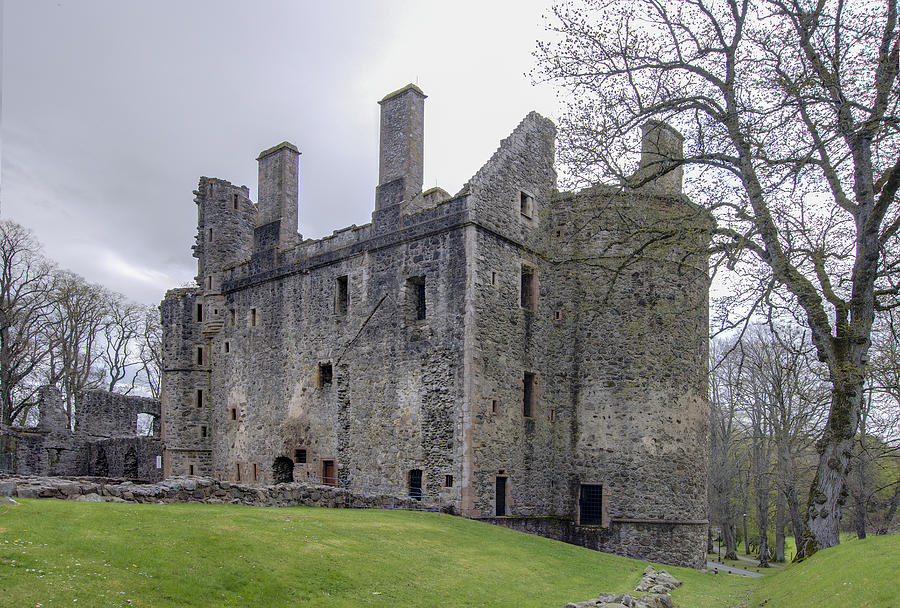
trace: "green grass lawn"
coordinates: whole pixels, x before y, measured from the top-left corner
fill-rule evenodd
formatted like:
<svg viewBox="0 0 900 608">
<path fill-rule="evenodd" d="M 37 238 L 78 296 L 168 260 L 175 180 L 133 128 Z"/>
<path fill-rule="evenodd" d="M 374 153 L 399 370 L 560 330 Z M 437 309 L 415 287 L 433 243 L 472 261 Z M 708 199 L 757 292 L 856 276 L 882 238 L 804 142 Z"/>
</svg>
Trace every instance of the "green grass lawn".
<svg viewBox="0 0 900 608">
<path fill-rule="evenodd" d="M 152 505 L 24 500 L 16 507 L 0 507 L 0 606 L 263 606 L 505 607 L 561 607 L 571 601 L 585 601 L 602 591 L 625 592 L 634 588 L 646 564 L 469 520 L 440 514 L 392 511 L 307 508 L 266 508 L 220 505 Z M 766 608 L 803 605 L 778 595 L 810 564 L 820 569 L 819 557 L 764 578 L 750 579 L 733 575 L 710 575 L 683 568 L 666 568 L 686 584 L 673 594 L 678 606 L 701 608 L 756 606 L 767 599 Z M 889 606 L 858 601 L 870 592 L 855 583 L 835 588 L 856 606 Z M 888 560 L 896 564 L 900 538 L 873 539 L 894 552 Z"/>
</svg>

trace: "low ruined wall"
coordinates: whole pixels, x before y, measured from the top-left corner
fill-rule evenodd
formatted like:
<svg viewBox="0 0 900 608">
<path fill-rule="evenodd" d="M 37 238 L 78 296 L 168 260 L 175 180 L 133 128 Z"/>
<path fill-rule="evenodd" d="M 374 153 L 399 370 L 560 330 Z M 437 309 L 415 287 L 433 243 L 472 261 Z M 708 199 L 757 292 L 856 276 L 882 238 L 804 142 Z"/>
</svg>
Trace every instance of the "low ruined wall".
<svg viewBox="0 0 900 608">
<path fill-rule="evenodd" d="M 613 520 L 608 528 L 576 526 L 572 520 L 564 517 L 524 517 L 508 516 L 500 517 L 478 518 L 479 520 L 509 528 L 601 551 L 653 562 L 696 568 L 704 568 L 706 564 L 706 522 L 630 522 Z"/>
<path fill-rule="evenodd" d="M 86 474 L 91 476 L 121 478 L 154 482 L 163 480 L 162 457 L 163 450 L 161 440 L 153 437 L 129 437 L 98 440 L 89 443 L 87 447 L 89 453 Z"/>
<path fill-rule="evenodd" d="M 59 478 L 9 476 L 0 476 L 0 494 L 23 498 L 55 498 L 60 499 L 147 503 L 170 503 L 189 502 L 219 504 L 238 504 L 264 506 L 295 506 L 300 505 L 339 508 L 391 508 L 413 510 L 440 510 L 440 503 L 426 498 L 420 501 L 401 496 L 359 494 L 343 488 L 295 482 L 266 486 L 246 486 L 208 478 L 188 477 L 174 477 L 158 483 L 144 484 L 99 478 L 79 477 Z"/>
</svg>

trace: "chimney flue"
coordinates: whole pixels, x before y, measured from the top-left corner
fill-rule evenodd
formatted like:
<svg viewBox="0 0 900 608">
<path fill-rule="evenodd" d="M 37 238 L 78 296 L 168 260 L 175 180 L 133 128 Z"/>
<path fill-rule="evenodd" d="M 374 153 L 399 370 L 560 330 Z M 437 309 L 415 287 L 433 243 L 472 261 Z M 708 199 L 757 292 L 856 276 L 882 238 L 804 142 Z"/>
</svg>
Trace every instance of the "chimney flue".
<svg viewBox="0 0 900 608">
<path fill-rule="evenodd" d="M 290 142 L 283 142 L 260 153 L 258 157 L 258 198 L 257 231 L 266 226 L 267 239 L 258 239 L 257 249 L 275 245 L 283 248 L 295 244 L 298 230 L 299 150 Z"/>
<path fill-rule="evenodd" d="M 379 170 L 379 187 L 399 179 L 403 179 L 403 201 L 410 201 L 422 193 L 423 176 L 424 118 L 424 101 L 426 96 L 416 85 L 410 84 L 384 97 L 379 103 L 381 107 Z M 376 211 L 380 206 L 376 200 Z"/>
</svg>

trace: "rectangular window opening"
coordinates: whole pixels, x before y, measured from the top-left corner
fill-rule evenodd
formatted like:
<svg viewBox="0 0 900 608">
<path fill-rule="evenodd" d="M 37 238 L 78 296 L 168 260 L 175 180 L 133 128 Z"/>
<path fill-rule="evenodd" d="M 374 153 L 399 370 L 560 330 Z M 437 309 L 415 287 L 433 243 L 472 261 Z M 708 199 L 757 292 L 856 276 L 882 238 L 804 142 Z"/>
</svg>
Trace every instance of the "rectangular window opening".
<svg viewBox="0 0 900 608">
<path fill-rule="evenodd" d="M 407 285 L 408 297 L 412 318 L 416 320 L 424 320 L 426 317 L 426 302 L 425 279 L 424 275 L 423 276 L 412 277 L 407 280 Z"/>
<path fill-rule="evenodd" d="M 204 400 L 203 399 L 204 395 L 204 391 L 201 389 L 197 389 L 196 392 L 196 407 L 198 408 L 202 408 L 204 404 Z"/>
<path fill-rule="evenodd" d="M 533 196 L 524 191 L 520 191 L 520 211 L 521 215 L 529 219 L 533 217 Z"/>
<path fill-rule="evenodd" d="M 497 413 L 498 407 L 498 400 L 496 399 L 492 399 L 491 402 L 491 413 L 493 414 Z"/>
<path fill-rule="evenodd" d="M 213 280 L 212 276 L 209 276 L 208 279 L 208 290 L 212 290 Z"/>
<path fill-rule="evenodd" d="M 230 325 L 234 326 L 236 323 L 236 313 L 235 309 L 231 309 L 229 310 L 230 320 Z"/>
<path fill-rule="evenodd" d="M 198 322 L 202 322 L 203 320 L 203 307 L 202 303 L 197 303 L 196 306 L 196 321 Z"/>
<path fill-rule="evenodd" d="M 232 194 L 233 210 L 238 210 L 239 206 L 239 195 L 236 193 Z"/>
<path fill-rule="evenodd" d="M 536 287 L 535 272 L 534 268 L 526 265 L 522 265 L 521 270 L 521 308 L 534 311 L 536 307 Z"/>
<path fill-rule="evenodd" d="M 208 435 L 208 431 L 207 426 L 201 426 L 201 438 L 206 438 Z"/>
<path fill-rule="evenodd" d="M 448 488 L 449 488 L 453 487 L 453 475 L 445 475 L 444 486 Z"/>
<path fill-rule="evenodd" d="M 214 229 L 210 228 L 208 230 L 208 240 L 211 242 L 213 239 L 213 230 Z"/>
<path fill-rule="evenodd" d="M 228 354 L 229 352 L 230 354 L 230 343 L 229 341 L 225 341 L 224 344 L 224 353 Z"/>
<path fill-rule="evenodd" d="M 250 325 L 252 326 L 256 326 L 257 324 L 257 311 L 254 307 L 250 311 Z"/>
<path fill-rule="evenodd" d="M 491 274 L 491 285 L 494 286 L 496 285 L 496 272 L 492 271 Z"/>
<path fill-rule="evenodd" d="M 232 407 L 231 409 L 230 407 L 230 419 L 233 421 L 237 420 L 237 409 L 236 407 Z"/>
<path fill-rule="evenodd" d="M 603 525 L 603 493 L 601 484 L 581 484 L 579 495 L 579 521 L 580 525 Z"/>
<path fill-rule="evenodd" d="M 204 354 L 204 349 L 202 346 L 198 346 L 196 352 L 197 357 L 196 358 L 197 365 L 203 365 L 205 361 L 203 360 L 205 359 Z"/>
<path fill-rule="evenodd" d="M 237 482 L 241 482 L 241 473 L 240 464 L 236 462 L 235 469 L 235 478 Z"/>
<path fill-rule="evenodd" d="M 555 422 L 556 418 L 556 413 L 554 408 L 549 409 L 549 418 L 550 422 Z"/>
<path fill-rule="evenodd" d="M 331 362 L 326 362 L 318 364 L 317 384 L 320 389 L 331 385 L 333 381 L 333 368 Z"/>
<path fill-rule="evenodd" d="M 193 476 L 195 473 L 195 469 L 193 464 L 190 464 L 189 467 L 189 475 Z"/>
<path fill-rule="evenodd" d="M 557 321 L 561 321 L 563 316 L 562 310 L 558 310 L 560 309 L 554 311 L 554 320 Z"/>
<path fill-rule="evenodd" d="M 344 315 L 348 312 L 349 303 L 348 276 L 341 276 L 336 278 L 336 289 L 335 312 L 340 315 Z"/>
<path fill-rule="evenodd" d="M 258 465 L 257 463 L 253 463 L 253 477 L 254 481 L 258 481 L 259 480 L 258 471 Z"/>
<path fill-rule="evenodd" d="M 523 379 L 523 414 L 525 417 L 529 417 L 533 416 L 535 391 L 534 392 L 535 374 L 525 371 Z"/>
<path fill-rule="evenodd" d="M 294 452 L 294 462 L 297 464 L 303 464 L 307 463 L 307 450 L 297 448 Z"/>
</svg>

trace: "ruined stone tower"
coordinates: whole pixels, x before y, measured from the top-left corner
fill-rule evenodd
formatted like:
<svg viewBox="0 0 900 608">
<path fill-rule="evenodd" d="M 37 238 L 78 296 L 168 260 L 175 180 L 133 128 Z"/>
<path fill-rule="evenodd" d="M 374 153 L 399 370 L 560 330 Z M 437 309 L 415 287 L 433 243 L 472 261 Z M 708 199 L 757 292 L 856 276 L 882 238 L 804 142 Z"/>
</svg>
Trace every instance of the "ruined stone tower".
<svg viewBox="0 0 900 608">
<path fill-rule="evenodd" d="M 643 156 L 633 189 L 599 187 L 576 193 L 558 193 L 554 168 L 555 125 L 534 112 L 528 115 L 455 197 L 438 188 L 422 192 L 424 93 L 412 84 L 382 98 L 379 173 L 371 224 L 339 230 L 324 239 L 304 240 L 297 234 L 299 151 L 286 142 L 259 154 L 259 204 L 250 202 L 246 188 L 203 177 L 198 188 L 198 288 L 171 290 L 162 304 L 164 337 L 163 433 L 167 474 L 204 474 L 247 484 L 305 480 L 441 498 L 461 514 L 633 557 L 696 566 L 706 563 L 706 335 L 708 280 L 703 250 L 708 227 L 705 216 L 681 195 L 680 134 L 660 122 L 645 126 Z M 666 227 L 662 246 L 638 245 L 637 237 Z"/>
</svg>

